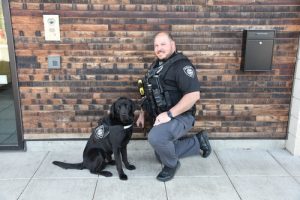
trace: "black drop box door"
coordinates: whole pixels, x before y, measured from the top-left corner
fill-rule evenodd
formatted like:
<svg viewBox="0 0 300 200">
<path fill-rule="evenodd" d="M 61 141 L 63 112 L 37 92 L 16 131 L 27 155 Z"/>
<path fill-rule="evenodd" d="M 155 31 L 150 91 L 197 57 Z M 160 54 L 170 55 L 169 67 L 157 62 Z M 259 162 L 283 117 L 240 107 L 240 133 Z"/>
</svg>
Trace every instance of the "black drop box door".
<svg viewBox="0 0 300 200">
<path fill-rule="evenodd" d="M 273 51 L 275 32 L 274 30 L 247 30 L 246 44 L 245 51 L 244 71 L 268 71 L 272 70 L 272 63 Z"/>
</svg>

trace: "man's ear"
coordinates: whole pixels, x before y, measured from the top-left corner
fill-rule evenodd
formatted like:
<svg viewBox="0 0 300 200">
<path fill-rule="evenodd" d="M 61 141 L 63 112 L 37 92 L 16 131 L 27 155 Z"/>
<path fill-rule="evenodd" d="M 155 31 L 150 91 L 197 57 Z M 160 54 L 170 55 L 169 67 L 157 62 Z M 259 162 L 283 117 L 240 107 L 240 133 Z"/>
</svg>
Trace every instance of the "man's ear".
<svg viewBox="0 0 300 200">
<path fill-rule="evenodd" d="M 174 52 L 176 52 L 176 46 L 175 41 L 171 41 L 171 45 Z"/>
</svg>

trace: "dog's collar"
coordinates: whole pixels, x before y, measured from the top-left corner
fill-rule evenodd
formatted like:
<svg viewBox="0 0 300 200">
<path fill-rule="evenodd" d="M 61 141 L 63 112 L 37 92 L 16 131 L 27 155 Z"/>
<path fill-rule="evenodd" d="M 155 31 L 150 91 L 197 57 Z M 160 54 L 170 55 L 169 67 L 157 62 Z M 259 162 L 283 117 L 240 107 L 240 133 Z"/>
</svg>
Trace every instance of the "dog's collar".
<svg viewBox="0 0 300 200">
<path fill-rule="evenodd" d="M 123 127 L 125 128 L 123 129 L 127 129 L 131 127 L 133 125 L 131 124 Z"/>
</svg>

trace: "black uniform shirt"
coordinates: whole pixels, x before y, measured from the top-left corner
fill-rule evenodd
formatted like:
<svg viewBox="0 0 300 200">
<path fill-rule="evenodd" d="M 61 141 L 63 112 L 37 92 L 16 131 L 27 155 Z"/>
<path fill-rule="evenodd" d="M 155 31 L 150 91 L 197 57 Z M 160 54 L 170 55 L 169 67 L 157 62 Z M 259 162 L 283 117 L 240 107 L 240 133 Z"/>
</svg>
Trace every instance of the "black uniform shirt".
<svg viewBox="0 0 300 200">
<path fill-rule="evenodd" d="M 185 94 L 197 91 L 200 91 L 200 84 L 198 80 L 196 71 L 194 67 L 188 59 L 182 59 L 172 64 L 165 75 L 163 80 L 166 85 L 169 85 L 177 88 L 179 90 L 175 91 L 170 91 L 172 103 L 174 105 L 178 103 L 178 102 Z M 177 55 L 175 54 L 176 55 L 172 55 L 172 57 Z"/>
</svg>

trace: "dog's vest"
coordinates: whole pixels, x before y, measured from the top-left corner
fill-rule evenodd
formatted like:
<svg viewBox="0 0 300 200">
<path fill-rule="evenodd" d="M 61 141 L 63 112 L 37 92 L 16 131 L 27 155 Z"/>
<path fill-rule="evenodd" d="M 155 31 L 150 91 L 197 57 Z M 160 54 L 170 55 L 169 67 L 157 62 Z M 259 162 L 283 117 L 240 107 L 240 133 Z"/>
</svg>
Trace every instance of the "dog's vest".
<svg viewBox="0 0 300 200">
<path fill-rule="evenodd" d="M 94 132 L 94 136 L 96 140 L 99 140 L 104 138 L 108 136 L 110 132 L 109 131 L 109 126 L 105 124 L 103 124 L 95 128 L 93 132 Z M 130 125 L 124 126 L 124 130 L 125 130 L 131 127 L 132 125 L 131 123 Z"/>
</svg>

